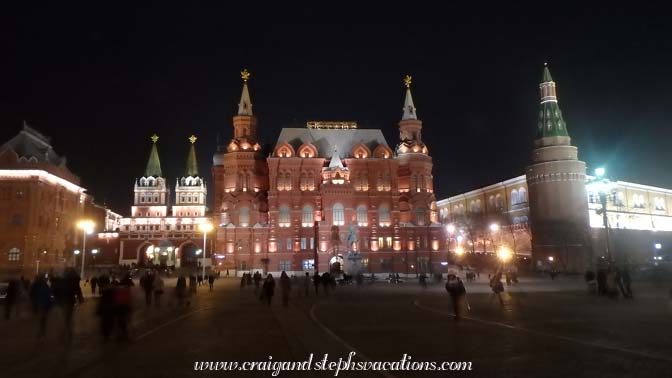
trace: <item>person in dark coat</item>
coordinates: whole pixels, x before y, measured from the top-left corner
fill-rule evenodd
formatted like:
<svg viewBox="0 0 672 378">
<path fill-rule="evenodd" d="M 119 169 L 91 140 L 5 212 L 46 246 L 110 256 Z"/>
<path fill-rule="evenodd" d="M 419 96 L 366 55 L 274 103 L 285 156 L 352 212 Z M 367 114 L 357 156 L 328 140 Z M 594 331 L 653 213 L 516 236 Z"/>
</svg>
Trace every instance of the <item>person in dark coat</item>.
<svg viewBox="0 0 672 378">
<path fill-rule="evenodd" d="M 45 336 L 48 316 L 52 306 L 52 292 L 47 282 L 46 278 L 42 275 L 38 275 L 33 282 L 30 289 L 30 296 L 34 312 L 38 316 L 39 322 L 38 338 L 41 339 Z"/>
<path fill-rule="evenodd" d="M 275 284 L 275 282 L 272 275 L 269 273 L 266 278 L 263 285 L 262 290 L 262 296 L 267 302 L 268 306 L 272 305 L 271 304 L 272 298 L 274 294 Z"/>
<path fill-rule="evenodd" d="M 258 293 L 262 279 L 262 275 L 258 272 L 259 271 L 255 272 L 253 277 L 255 290 L 255 295 Z M 248 277 L 250 277 L 250 273 L 248 273 Z M 249 280 L 248 282 L 248 286 L 250 284 Z"/>
<path fill-rule="evenodd" d="M 246 285 L 247 279 L 245 272 L 241 277 L 240 286 L 241 291 Z"/>
<path fill-rule="evenodd" d="M 182 274 L 181 276 L 179 276 L 177 280 L 175 289 L 175 293 L 177 300 L 178 306 L 182 306 L 184 304 L 184 300 L 187 294 L 187 290 L 186 279 Z"/>
<path fill-rule="evenodd" d="M 500 303 L 503 307 L 504 302 L 503 301 L 502 294 L 500 294 L 504 291 L 504 287 L 501 281 L 501 277 L 502 275 L 501 271 L 499 271 L 491 278 L 490 282 L 490 286 L 494 294 L 498 297 Z"/>
<path fill-rule="evenodd" d="M 624 268 L 622 272 L 622 281 L 625 288 L 625 292 L 624 294 L 625 298 L 633 298 L 633 295 L 631 287 L 631 277 L 628 269 Z"/>
<path fill-rule="evenodd" d="M 213 274 L 211 274 L 208 276 L 208 280 L 209 286 L 210 291 L 213 291 L 214 284 L 215 278 Z"/>
<path fill-rule="evenodd" d="M 607 273 L 605 269 L 604 268 L 600 268 L 597 272 L 597 278 L 598 294 L 603 295 L 607 294 Z"/>
<path fill-rule="evenodd" d="M 329 295 L 329 290 L 331 282 L 330 274 L 328 272 L 324 272 L 326 273 L 323 273 L 320 280 L 323 286 L 323 289 L 325 293 L 325 295 Z"/>
<path fill-rule="evenodd" d="M 316 271 L 313 276 L 313 278 L 312 278 L 316 296 L 318 295 L 318 291 L 320 284 L 321 279 L 319 273 Z"/>
<path fill-rule="evenodd" d="M 5 317 L 8 321 L 10 319 L 12 307 L 16 302 L 19 292 L 19 283 L 14 279 L 9 281 L 6 294 L 5 303 Z"/>
<path fill-rule="evenodd" d="M 96 275 L 89 280 L 89 281 L 91 288 L 91 294 L 94 295 L 96 294 L 96 290 L 98 282 Z"/>
<path fill-rule="evenodd" d="M 461 314 L 460 309 L 460 304 L 466 296 L 466 290 L 463 283 L 460 278 L 453 274 L 449 274 L 447 277 L 447 282 L 445 287 L 450 296 L 452 301 L 455 319 L 459 319 Z"/>
<path fill-rule="evenodd" d="M 146 306 L 150 306 L 152 301 L 153 285 L 154 280 L 152 274 L 147 270 L 140 279 L 140 285 L 144 292 L 145 296 Z"/>
<path fill-rule="evenodd" d="M 77 302 L 81 304 L 84 300 L 80 285 L 80 278 L 73 268 L 67 268 L 62 278 L 55 278 L 54 283 L 52 286 L 54 297 L 56 304 L 62 308 L 64 314 L 65 328 L 65 335 L 64 336 L 66 343 L 70 343 L 72 340 L 72 321 L 74 313 L 74 307 Z"/>
<path fill-rule="evenodd" d="M 108 282 L 99 286 L 100 297 L 96 312 L 100 319 L 100 327 L 104 341 L 109 340 L 114 327 L 115 314 L 114 303 L 115 292 L 113 291 L 117 288 L 111 286 Z"/>
<path fill-rule="evenodd" d="M 280 286 L 282 294 L 282 298 L 283 306 L 287 308 L 289 300 L 291 289 L 291 281 L 289 277 L 284 270 L 283 270 L 281 274 L 280 281 Z"/>
</svg>

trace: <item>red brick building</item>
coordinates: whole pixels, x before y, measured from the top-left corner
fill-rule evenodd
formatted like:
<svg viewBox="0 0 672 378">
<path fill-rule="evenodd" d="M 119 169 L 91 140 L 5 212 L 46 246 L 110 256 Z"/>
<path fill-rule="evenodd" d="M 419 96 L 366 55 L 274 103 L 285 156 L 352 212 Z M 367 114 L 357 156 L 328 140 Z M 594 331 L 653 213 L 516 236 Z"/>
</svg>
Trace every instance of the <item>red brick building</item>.
<svg viewBox="0 0 672 378">
<path fill-rule="evenodd" d="M 422 139 L 422 123 L 417 116 L 410 89 L 410 77 L 405 78 L 406 94 L 399 130 L 400 140 L 396 147 L 390 146 L 379 129 L 358 129 L 355 122 L 308 122 L 306 128 L 283 128 L 270 156 L 264 157 L 256 137 L 257 119 L 253 113 L 247 81 L 250 74 L 243 70 L 244 84 L 237 115 L 233 117 L 233 137 L 227 146 L 220 147 L 213 157 L 213 217 L 217 226 L 216 252 L 226 255 L 225 267 L 242 271 L 257 269 L 273 272 L 285 270 L 293 272 L 312 271 L 316 257 L 318 271 L 332 270 L 409 273 L 441 271 L 441 263 L 448 260 L 444 228 L 438 223 L 433 187 L 432 160 Z"/>
<path fill-rule="evenodd" d="M 0 250 L 0 273 L 33 275 L 38 271 L 58 270 L 75 263 L 73 251 L 81 245 L 82 233 L 76 229 L 76 222 L 82 219 L 90 219 L 96 224 L 96 230 L 102 230 L 114 214 L 104 207 L 94 204 L 93 199 L 80 184 L 80 179 L 68 169 L 65 158 L 56 153 L 50 143 L 50 139 L 36 130 L 24 124 L 23 128 L 16 136 L 0 146 Z"/>
</svg>

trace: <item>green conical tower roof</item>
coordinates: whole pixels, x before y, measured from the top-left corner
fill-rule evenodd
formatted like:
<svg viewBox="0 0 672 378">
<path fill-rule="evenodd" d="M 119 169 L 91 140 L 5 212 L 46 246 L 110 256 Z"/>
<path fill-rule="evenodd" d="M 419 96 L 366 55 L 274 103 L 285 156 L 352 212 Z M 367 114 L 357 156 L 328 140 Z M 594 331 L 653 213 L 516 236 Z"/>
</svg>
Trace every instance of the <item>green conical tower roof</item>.
<svg viewBox="0 0 672 378">
<path fill-rule="evenodd" d="M 195 177 L 199 175 L 197 162 L 195 150 L 195 142 L 197 138 L 193 135 L 188 138 L 190 142 L 190 147 L 188 155 L 187 160 L 185 175 Z"/>
<path fill-rule="evenodd" d="M 145 171 L 145 177 L 153 176 L 156 177 L 162 177 L 161 167 L 158 152 L 156 144 L 159 138 L 155 133 L 151 138 L 152 142 L 153 142 L 152 147 L 148 161 Z"/>
<path fill-rule="evenodd" d="M 552 79 L 549 69 L 546 65 L 544 68 L 542 82 L 540 86 L 541 97 L 539 114 L 538 118 L 537 139 L 549 137 L 569 137 L 567 130 L 565 121 L 563 120 L 562 113 L 559 107 L 556 92 L 556 88 L 555 83 Z"/>
</svg>

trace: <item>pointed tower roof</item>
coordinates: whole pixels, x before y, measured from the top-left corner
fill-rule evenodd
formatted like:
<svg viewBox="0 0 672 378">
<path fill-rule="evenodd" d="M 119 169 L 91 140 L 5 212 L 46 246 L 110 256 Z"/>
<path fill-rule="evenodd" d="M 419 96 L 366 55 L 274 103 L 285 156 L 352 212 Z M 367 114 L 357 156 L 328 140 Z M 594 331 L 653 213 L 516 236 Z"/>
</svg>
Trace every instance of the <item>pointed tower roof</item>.
<svg viewBox="0 0 672 378">
<path fill-rule="evenodd" d="M 540 85 L 540 108 L 538 120 L 537 139 L 549 137 L 569 137 L 564 119 L 561 111 L 559 107 L 556 92 L 556 85 L 551 76 L 550 71 L 546 64 L 543 71 L 542 83 Z"/>
<path fill-rule="evenodd" d="M 244 69 L 241 73 L 241 77 L 244 82 L 240 101 L 239 106 L 238 115 L 243 115 L 252 116 L 253 114 L 252 109 L 252 105 L 248 88 L 247 83 L 248 80 L 251 75 L 247 69 Z"/>
<path fill-rule="evenodd" d="M 410 85 L 412 81 L 412 77 L 410 75 L 406 75 L 404 79 L 404 83 L 406 87 L 406 94 L 404 103 L 402 120 L 417 120 L 416 108 L 415 108 L 411 94 Z"/>
<path fill-rule="evenodd" d="M 339 155 L 337 149 L 334 149 L 329 165 L 330 170 L 331 169 L 338 168 L 344 169 L 345 168 L 343 165 Z"/>
<path fill-rule="evenodd" d="M 145 177 L 153 176 L 156 177 L 162 177 L 161 167 L 158 152 L 156 144 L 159 138 L 155 133 L 150 139 L 151 139 L 153 143 L 147 165 L 145 171 Z"/>
<path fill-rule="evenodd" d="M 186 169 L 185 176 L 190 176 L 194 177 L 199 176 L 196 156 L 195 149 L 195 141 L 198 139 L 192 134 L 188 139 L 190 143 L 190 147 L 187 159 Z"/>
</svg>

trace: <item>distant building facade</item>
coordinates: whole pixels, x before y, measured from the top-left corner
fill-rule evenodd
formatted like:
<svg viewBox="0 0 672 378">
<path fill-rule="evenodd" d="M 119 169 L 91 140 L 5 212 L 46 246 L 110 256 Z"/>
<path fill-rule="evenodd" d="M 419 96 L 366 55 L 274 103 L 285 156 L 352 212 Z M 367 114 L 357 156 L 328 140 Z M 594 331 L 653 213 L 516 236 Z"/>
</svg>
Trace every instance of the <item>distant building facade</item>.
<svg viewBox="0 0 672 378">
<path fill-rule="evenodd" d="M 469 251 L 494 253 L 501 245 L 510 248 L 517 254 L 527 256 L 536 268 L 548 269 L 554 264 L 556 268 L 576 272 L 583 272 L 605 257 L 606 240 L 602 216 L 597 211 L 601 206 L 599 198 L 600 191 L 608 191 L 607 214 L 611 234 L 610 241 L 613 258 L 619 263 L 648 263 L 672 244 L 672 213 L 669 209 L 672 191 L 655 187 L 618 181 L 599 180 L 586 174 L 585 162 L 578 160 L 578 148 L 573 146 L 558 104 L 555 84 L 546 66 L 540 88 L 541 99 L 537 132 L 531 162 L 524 175 L 438 201 L 439 217 L 443 224 L 454 224 L 463 235 L 465 249 Z M 495 232 L 489 227 L 494 223 L 500 226 Z"/>
<path fill-rule="evenodd" d="M 174 193 L 175 199 L 172 198 L 168 179 L 163 174 L 157 146 L 158 136 L 154 135 L 147 165 L 143 176 L 136 179 L 133 189 L 133 203 L 130 216 L 119 219 L 118 227 L 113 228 L 113 232 L 101 233 L 98 238 L 119 247 L 118 264 L 160 265 L 172 267 L 196 267 L 200 264 L 210 265 L 213 250 L 210 245 L 205 251 L 209 259 L 203 259 L 203 240 L 199 225 L 211 221 L 206 215 L 206 202 L 207 190 L 205 181 L 198 171 L 195 150 L 196 137 L 191 136 L 185 172 L 183 176 L 176 178 Z"/>
<path fill-rule="evenodd" d="M 220 147 L 213 157 L 213 217 L 217 227 L 216 250 L 225 256 L 225 266 L 240 271 L 254 270 L 300 272 L 354 270 L 407 273 L 438 271 L 448 252 L 438 219 L 433 189 L 432 160 L 422 140 L 422 123 L 417 117 L 410 89 L 410 76 L 406 81 L 407 88 L 402 118 L 399 124 L 400 140 L 396 147 L 391 147 L 379 129 L 358 129 L 355 122 L 308 122 L 306 128 L 283 128 L 269 156 L 263 156 L 256 136 L 257 120 L 253 113 L 246 72 L 238 113 L 233 119 L 234 135 L 228 145 Z"/>
<path fill-rule="evenodd" d="M 65 158 L 56 153 L 50 143 L 50 139 L 24 123 L 23 129 L 14 137 L 0 147 L 0 213 L 3 219 L 0 223 L 0 272 L 11 273 L 21 273 L 30 276 L 40 271 L 48 271 L 54 269 L 61 269 L 74 263 L 73 251 L 81 242 L 82 235 L 76 228 L 76 222 L 84 218 L 91 219 L 100 227 L 104 224 L 113 222 L 117 215 L 106 208 L 95 204 L 92 198 L 80 184 L 80 179 L 68 169 Z"/>
</svg>

